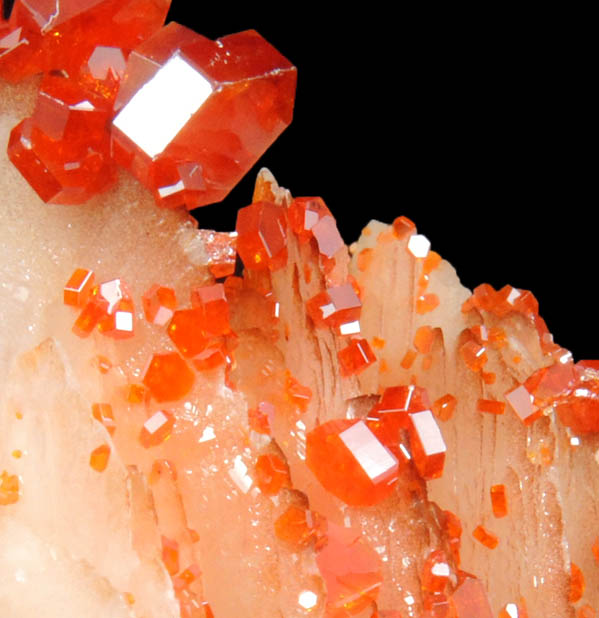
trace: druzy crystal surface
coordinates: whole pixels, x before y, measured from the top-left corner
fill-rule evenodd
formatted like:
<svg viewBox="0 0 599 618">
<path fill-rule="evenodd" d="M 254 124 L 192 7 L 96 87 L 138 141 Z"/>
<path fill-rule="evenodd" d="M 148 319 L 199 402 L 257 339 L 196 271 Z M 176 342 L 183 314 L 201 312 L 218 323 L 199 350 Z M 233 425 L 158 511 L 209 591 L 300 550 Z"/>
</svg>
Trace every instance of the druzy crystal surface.
<svg viewBox="0 0 599 618">
<path fill-rule="evenodd" d="M 575 363 L 568 352 L 553 342 L 532 293 L 508 286 L 498 291 L 484 284 L 471 293 L 410 220 L 401 216 L 390 225 L 370 221 L 356 244 L 347 248 L 322 197 L 295 198 L 264 169 L 240 211 L 235 235 L 198 229 L 183 209 L 157 210 L 152 193 L 128 176 L 84 208 L 48 207 L 3 154 L 0 158 L 1 211 L 0 314 L 4 328 L 0 373 L 0 544 L 0 614 L 18 618 L 45 616 L 105 618 L 390 618 L 591 617 L 599 606 L 599 556 L 597 454 L 599 367 L 595 360 Z M 0 83 L 0 134 L 7 143 L 13 128 L 29 114 L 47 139 L 83 138 L 82 117 L 96 113 L 61 89 L 29 82 L 18 87 Z M 85 73 L 106 82 L 95 94 L 113 102 L 123 55 L 94 48 Z M 181 194 L 195 200 L 204 180 L 186 154 L 177 165 Z M 156 75 L 172 61 L 195 63 L 191 51 L 170 56 L 153 66 Z M 65 13 L 65 39 L 80 18 Z M 90 21 L 98 8 L 114 4 L 89 2 Z M 15 38 L 11 24 L 1 24 L 1 34 Z M 142 171 L 147 160 L 130 144 Z M 37 166 L 37 180 L 45 180 L 48 166 Z M 174 169 L 156 157 L 155 170 Z M 61 113 L 41 117 L 40 107 Z M 197 49 L 215 49 L 203 39 Z"/>
</svg>

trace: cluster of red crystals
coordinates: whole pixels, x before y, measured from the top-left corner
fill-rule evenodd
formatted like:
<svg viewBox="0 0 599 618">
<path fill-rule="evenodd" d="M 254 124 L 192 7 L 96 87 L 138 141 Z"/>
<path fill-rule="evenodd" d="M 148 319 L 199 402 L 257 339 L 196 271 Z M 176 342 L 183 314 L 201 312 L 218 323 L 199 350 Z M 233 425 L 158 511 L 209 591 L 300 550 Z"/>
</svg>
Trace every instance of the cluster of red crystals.
<svg viewBox="0 0 599 618">
<path fill-rule="evenodd" d="M 368 342 L 366 339 L 353 339 L 347 346 L 338 352 L 338 357 L 341 373 L 344 376 L 356 375 L 362 372 L 376 361 L 376 357 L 372 351 Z"/>
<path fill-rule="evenodd" d="M 90 465 L 95 471 L 99 472 L 103 472 L 106 468 L 108 464 L 111 451 L 110 447 L 106 444 L 103 444 L 92 451 L 90 455 Z"/>
<path fill-rule="evenodd" d="M 115 179 L 115 161 L 126 167 L 153 192 L 160 206 L 193 208 L 222 200 L 291 121 L 296 83 L 296 69 L 255 31 L 246 31 L 211 41 L 174 22 L 162 28 L 171 0 L 63 0 L 56 6 L 43 0 L 17 0 L 9 22 L 0 28 L 0 76 L 15 82 L 34 73 L 46 72 L 35 114 L 14 128 L 8 149 L 11 160 L 44 201 L 59 203 L 81 203 L 108 187 Z"/>
<path fill-rule="evenodd" d="M 308 433 L 306 448 L 306 463 L 324 487 L 331 493 L 350 505 L 358 506 L 375 504 L 383 500 L 393 492 L 399 471 L 399 464 L 397 459 L 377 438 L 363 421 L 341 419 L 329 421 L 320 425 Z"/>
<path fill-rule="evenodd" d="M 83 307 L 71 330 L 80 337 L 88 337 L 96 327 L 100 333 L 113 338 L 120 339 L 129 338 L 134 335 L 134 305 L 126 285 L 119 279 L 112 280 L 98 285 L 93 285 L 94 277 L 93 271 L 82 269 L 76 269 L 64 288 L 64 302 L 75 307 Z"/>
<path fill-rule="evenodd" d="M 9 475 L 5 469 L 0 475 L 0 506 L 6 506 L 18 502 L 19 498 L 19 480 L 17 475 Z"/>
<path fill-rule="evenodd" d="M 321 328 L 328 327 L 336 328 L 340 334 L 349 334 L 344 331 L 344 328 L 359 320 L 361 311 L 362 304 L 353 287 L 349 282 L 342 285 L 331 287 L 320 293 L 309 300 L 306 304 L 306 310 L 316 326 Z"/>
<path fill-rule="evenodd" d="M 110 155 L 110 138 L 107 128 L 111 116 L 110 106 L 101 98 L 87 91 L 76 82 L 65 77 L 51 75 L 44 78 L 41 84 L 35 111 L 32 116 L 18 124 L 11 133 L 8 146 L 9 158 L 44 202 L 71 204 L 81 203 L 110 186 L 115 178 L 115 166 Z"/>
<path fill-rule="evenodd" d="M 366 544 L 359 531 L 338 526 L 329 521 L 327 529 L 327 542 L 316 556 L 316 562 L 327 587 L 327 610 L 334 616 L 349 616 L 357 614 L 369 607 L 377 599 L 382 582 L 381 563 L 378 554 Z"/>
<path fill-rule="evenodd" d="M 317 223 L 326 216 L 332 217 L 332 213 L 320 197 L 302 197 L 295 198 L 289 207 L 288 212 L 289 224 L 291 229 L 297 236 L 301 243 L 307 243 L 313 236 L 312 230 Z"/>
<path fill-rule="evenodd" d="M 154 192 L 159 204 L 169 207 L 183 205 L 192 208 L 222 200 L 291 121 L 296 81 L 296 69 L 255 31 L 249 30 L 212 41 L 180 25 L 173 22 L 137 47 L 130 56 L 125 78 L 120 88 L 115 107 L 118 112 L 113 122 L 113 144 L 117 161 L 129 169 Z"/>
<path fill-rule="evenodd" d="M 495 549 L 499 542 L 498 537 L 484 527 L 485 526 L 480 525 L 474 529 L 473 533 L 473 537 L 479 542 L 483 545 L 490 549 Z"/>
<path fill-rule="evenodd" d="M 79 0 L 62 0 L 58 3 L 41 0 L 16 0 L 9 21 L 9 28 L 0 44 L 5 49 L 0 58 L 0 76 L 10 81 L 18 81 L 28 76 L 43 72 L 64 71 L 70 76 L 75 77 L 82 73 L 87 73 L 98 80 L 114 78 L 114 74 L 108 75 L 106 65 L 122 67 L 122 59 L 114 49 L 126 54 L 163 25 L 171 0 L 92 0 L 84 3 Z"/>
<path fill-rule="evenodd" d="M 164 410 L 159 410 L 152 415 L 144 424 L 139 435 L 139 440 L 144 448 L 149 448 L 158 446 L 170 438 L 175 422 L 175 418 L 173 414 Z"/>
<path fill-rule="evenodd" d="M 326 521 L 318 514 L 303 508 L 292 505 L 280 516 L 276 520 L 274 526 L 276 536 L 281 540 L 289 544 L 297 551 L 306 548 L 314 542 L 318 545 L 325 537 L 326 529 Z"/>
<path fill-rule="evenodd" d="M 289 487 L 291 483 L 290 480 L 289 470 L 286 462 L 277 455 L 271 454 L 259 456 L 255 467 L 256 476 L 255 480 L 258 487 L 265 495 L 270 496 L 276 495 L 285 487 Z"/>
<path fill-rule="evenodd" d="M 257 202 L 239 210 L 237 218 L 236 229 L 238 234 L 237 243 L 237 251 L 245 266 L 249 270 L 275 270 L 285 265 L 287 260 L 287 250 L 286 223 L 283 209 L 273 203 L 267 202 Z"/>
<path fill-rule="evenodd" d="M 385 389 L 378 403 L 374 405 L 368 413 L 367 420 L 368 426 L 382 443 L 398 457 L 402 430 L 409 429 L 409 413 L 419 412 L 431 408 L 428 395 L 425 389 L 412 385 L 401 385 Z"/>
</svg>

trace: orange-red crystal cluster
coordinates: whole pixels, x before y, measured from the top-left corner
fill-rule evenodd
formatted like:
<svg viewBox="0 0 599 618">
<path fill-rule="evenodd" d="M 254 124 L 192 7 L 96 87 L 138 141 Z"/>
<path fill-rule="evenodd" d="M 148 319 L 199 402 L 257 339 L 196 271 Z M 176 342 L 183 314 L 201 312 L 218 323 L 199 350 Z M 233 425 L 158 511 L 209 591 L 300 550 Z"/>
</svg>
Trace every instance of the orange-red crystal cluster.
<svg viewBox="0 0 599 618">
<path fill-rule="evenodd" d="M 8 147 L 9 158 L 45 203 L 80 204 L 114 184 L 117 163 L 129 169 L 154 195 L 159 206 L 194 208 L 222 200 L 292 120 L 297 70 L 253 29 L 212 41 L 174 22 L 163 26 L 171 0 L 61 0 L 59 4 L 42 0 L 16 0 L 9 21 L 0 25 L 0 78 L 15 82 L 38 73 L 44 74 L 33 115 L 19 123 L 12 131 Z"/>
</svg>

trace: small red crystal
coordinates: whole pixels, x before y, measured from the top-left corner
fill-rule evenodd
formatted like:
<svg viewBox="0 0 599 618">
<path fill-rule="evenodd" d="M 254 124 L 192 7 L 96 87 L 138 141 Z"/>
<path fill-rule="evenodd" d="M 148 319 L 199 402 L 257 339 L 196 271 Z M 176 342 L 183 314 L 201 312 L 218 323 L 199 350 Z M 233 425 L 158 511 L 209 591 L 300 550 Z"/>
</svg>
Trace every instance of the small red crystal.
<svg viewBox="0 0 599 618">
<path fill-rule="evenodd" d="M 139 438 L 140 442 L 144 448 L 149 448 L 160 445 L 170 437 L 175 421 L 173 414 L 164 410 L 160 410 L 153 414 L 144 424 L 140 433 Z"/>
<path fill-rule="evenodd" d="M 143 382 L 148 388 L 156 400 L 160 402 L 178 400 L 185 396 L 192 388 L 195 378 L 193 373 L 178 353 L 167 353 L 165 354 L 155 354 L 152 358 L 144 377 Z"/>
<path fill-rule="evenodd" d="M 78 268 L 73 273 L 64 287 L 64 304 L 76 307 L 84 307 L 90 299 L 95 281 L 95 276 L 92 270 Z"/>
<path fill-rule="evenodd" d="M 279 456 L 271 454 L 259 456 L 255 467 L 256 477 L 256 483 L 261 491 L 266 495 L 270 496 L 275 495 L 280 492 L 283 487 L 290 485 L 290 479 L 288 466 Z"/>
<path fill-rule="evenodd" d="M 346 376 L 355 375 L 360 373 L 376 361 L 376 357 L 372 351 L 366 339 L 353 339 L 350 344 L 338 352 L 338 358 L 342 375 Z"/>
<path fill-rule="evenodd" d="M 155 284 L 142 296 L 142 303 L 146 320 L 152 323 L 160 326 L 164 326 L 170 321 L 177 306 L 175 291 L 171 288 L 162 286 Z"/>
<path fill-rule="evenodd" d="M 431 411 L 427 410 L 409 414 L 410 423 L 409 430 L 411 450 L 416 467 L 421 477 L 427 480 L 438 478 L 442 475 L 445 461 L 446 447 L 443 437 Z"/>
</svg>

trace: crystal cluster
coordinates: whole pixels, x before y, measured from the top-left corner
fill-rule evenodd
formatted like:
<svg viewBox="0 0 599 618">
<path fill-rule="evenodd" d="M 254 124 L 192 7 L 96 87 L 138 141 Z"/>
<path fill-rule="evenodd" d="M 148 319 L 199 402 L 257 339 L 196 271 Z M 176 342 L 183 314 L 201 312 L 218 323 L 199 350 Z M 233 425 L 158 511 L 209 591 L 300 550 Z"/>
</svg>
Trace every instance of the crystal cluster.
<svg viewBox="0 0 599 618">
<path fill-rule="evenodd" d="M 171 0 L 118 0 L 64 1 L 57 5 L 40 0 L 33 2 L 17 0 L 8 23 L 0 28 L 0 76 L 13 82 L 38 73 L 44 73 L 33 115 L 20 122 L 12 131 L 8 147 L 9 158 L 45 203 L 80 204 L 110 187 L 115 181 L 117 164 L 128 169 L 153 192 L 158 205 L 168 208 L 184 206 L 190 209 L 222 200 L 291 121 L 296 83 L 296 68 L 255 31 L 245 31 L 212 41 L 175 22 L 163 25 Z"/>
<path fill-rule="evenodd" d="M 483 284 L 470 293 L 411 220 L 400 216 L 390 226 L 372 221 L 348 250 L 331 211 L 320 197 L 292 197 L 263 169 L 250 204 L 240 209 L 234 234 L 199 230 L 182 209 L 220 199 L 290 120 L 296 71 L 253 30 L 212 42 L 176 24 L 161 27 L 168 4 L 143 0 L 50 3 L 17 0 L 10 22 L 0 25 L 0 75 L 12 81 L 44 71 L 39 91 L 0 83 L 0 134 L 9 138 L 9 157 L 43 200 L 75 203 L 90 198 L 90 209 L 45 209 L 2 156 L 0 178 L 12 195 L 0 215 L 3 232 L 0 305 L 6 329 L 0 372 L 3 388 L 0 398 L 0 544 L 0 607 L 7 616 L 38 617 L 41 597 L 48 615 L 124 618 L 302 618 L 527 618 L 533 616 L 594 617 L 599 606 L 599 532 L 593 524 L 599 505 L 599 480 L 596 473 L 599 425 L 599 363 L 578 361 L 552 340 L 532 293 L 508 286 L 498 290 Z M 130 178 L 100 200 L 93 195 L 113 182 L 115 161 L 127 167 L 146 189 Z M 29 98 L 31 116 L 13 128 L 16 103 Z M 156 217 L 152 199 L 171 209 Z M 25 251 L 21 244 L 27 235 L 37 240 Z"/>
</svg>

